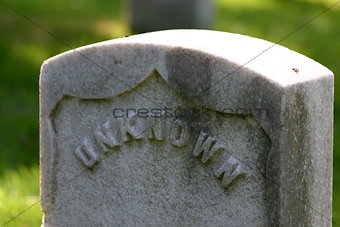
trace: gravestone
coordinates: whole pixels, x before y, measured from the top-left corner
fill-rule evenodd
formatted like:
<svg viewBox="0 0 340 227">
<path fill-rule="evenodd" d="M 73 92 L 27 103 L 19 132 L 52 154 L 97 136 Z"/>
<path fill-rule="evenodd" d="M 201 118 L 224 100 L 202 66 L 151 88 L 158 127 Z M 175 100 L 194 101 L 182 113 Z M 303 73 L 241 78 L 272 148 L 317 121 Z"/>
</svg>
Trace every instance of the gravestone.
<svg viewBox="0 0 340 227">
<path fill-rule="evenodd" d="M 138 33 L 169 29 L 187 29 L 191 28 L 196 29 L 211 29 L 213 22 L 213 0 L 144 0 L 129 0 L 129 17 L 130 25 L 134 33 Z"/>
<path fill-rule="evenodd" d="M 42 67 L 40 80 L 41 158 L 41 207 L 44 213 L 43 226 L 331 226 L 332 162 L 333 74 L 327 68 L 304 56 L 281 46 L 262 40 L 236 34 L 199 30 L 170 30 L 117 39 L 72 50 L 45 61 Z"/>
</svg>

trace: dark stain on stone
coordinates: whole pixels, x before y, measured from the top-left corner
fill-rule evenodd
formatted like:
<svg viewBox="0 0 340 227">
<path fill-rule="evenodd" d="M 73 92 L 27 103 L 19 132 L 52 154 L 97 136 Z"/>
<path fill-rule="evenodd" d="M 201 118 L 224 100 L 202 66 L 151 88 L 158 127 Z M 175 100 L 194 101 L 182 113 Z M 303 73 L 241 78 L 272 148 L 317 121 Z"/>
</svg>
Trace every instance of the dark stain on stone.
<svg viewBox="0 0 340 227">
<path fill-rule="evenodd" d="M 170 84 L 181 94 L 191 99 L 196 100 L 205 100 L 210 97 L 211 87 L 211 77 L 212 75 L 210 66 L 211 60 L 209 56 L 207 56 L 203 53 L 182 48 L 175 48 L 166 53 L 166 68 L 168 72 L 168 79 Z"/>
</svg>

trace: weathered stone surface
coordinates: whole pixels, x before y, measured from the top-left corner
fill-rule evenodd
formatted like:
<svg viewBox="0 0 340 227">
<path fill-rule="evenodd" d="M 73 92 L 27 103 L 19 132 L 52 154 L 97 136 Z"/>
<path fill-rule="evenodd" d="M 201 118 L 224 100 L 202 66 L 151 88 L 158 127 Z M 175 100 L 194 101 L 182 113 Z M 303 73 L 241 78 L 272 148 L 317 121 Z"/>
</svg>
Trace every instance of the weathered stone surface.
<svg viewBox="0 0 340 227">
<path fill-rule="evenodd" d="M 257 55 L 273 45 L 269 42 L 235 34 L 197 30 L 174 30 L 134 36 L 91 45 L 64 53 L 48 60 L 42 66 L 40 83 L 41 105 L 41 206 L 44 213 L 44 226 L 281 226 L 331 226 L 333 91 L 333 75 L 328 69 L 306 57 L 283 47 L 276 45 L 254 59 Z"/>
<path fill-rule="evenodd" d="M 213 0 L 144 0 L 129 0 L 129 19 L 132 30 L 137 33 L 147 32 L 168 29 L 207 29 L 211 29 L 213 24 L 214 11 Z"/>
</svg>

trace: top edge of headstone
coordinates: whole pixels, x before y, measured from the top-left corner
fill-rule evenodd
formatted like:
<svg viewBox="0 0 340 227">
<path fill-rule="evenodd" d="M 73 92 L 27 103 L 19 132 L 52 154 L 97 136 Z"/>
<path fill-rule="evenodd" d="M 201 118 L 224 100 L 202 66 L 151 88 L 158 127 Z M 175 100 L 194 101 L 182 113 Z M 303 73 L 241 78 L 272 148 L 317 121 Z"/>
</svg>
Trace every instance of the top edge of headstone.
<svg viewBox="0 0 340 227">
<path fill-rule="evenodd" d="M 332 72 L 327 68 L 319 63 L 305 56 L 280 45 L 264 40 L 239 34 L 217 31 L 193 29 L 178 29 L 174 30 L 167 30 L 140 34 L 127 37 L 110 40 L 80 47 L 63 53 L 46 60 L 42 66 L 42 73 L 44 67 L 67 55 L 77 55 L 81 52 L 89 50 L 93 48 L 103 48 L 113 45 L 147 45 L 172 48 L 178 47 L 201 52 L 234 63 L 240 67 L 237 70 L 242 68 L 253 71 L 281 87 L 287 87 L 291 85 L 334 76 Z"/>
</svg>

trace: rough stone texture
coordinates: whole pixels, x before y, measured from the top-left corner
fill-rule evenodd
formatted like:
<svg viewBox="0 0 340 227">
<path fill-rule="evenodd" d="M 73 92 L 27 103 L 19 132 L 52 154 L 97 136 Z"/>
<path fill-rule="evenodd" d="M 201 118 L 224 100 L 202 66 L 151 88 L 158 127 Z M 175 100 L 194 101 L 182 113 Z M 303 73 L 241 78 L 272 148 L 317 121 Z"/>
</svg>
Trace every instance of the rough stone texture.
<svg viewBox="0 0 340 227">
<path fill-rule="evenodd" d="M 333 93 L 333 74 L 327 68 L 304 56 L 281 46 L 266 41 L 235 34 L 198 30 L 173 30 L 145 34 L 94 44 L 67 52 L 47 60 L 42 66 L 40 82 L 41 108 L 41 207 L 44 213 L 44 226 L 331 226 Z M 132 113 L 121 116 L 123 110 L 132 109 L 163 109 L 158 118 L 149 113 L 140 115 Z M 164 115 L 164 108 L 201 111 L 200 115 Z M 267 52 L 253 58 L 270 47 Z"/>
<path fill-rule="evenodd" d="M 212 28 L 214 13 L 213 0 L 141 0 L 129 0 L 129 18 L 132 30 L 137 33 L 147 32 L 168 29 L 188 29 L 193 28 L 198 29 L 210 29 Z"/>
</svg>

